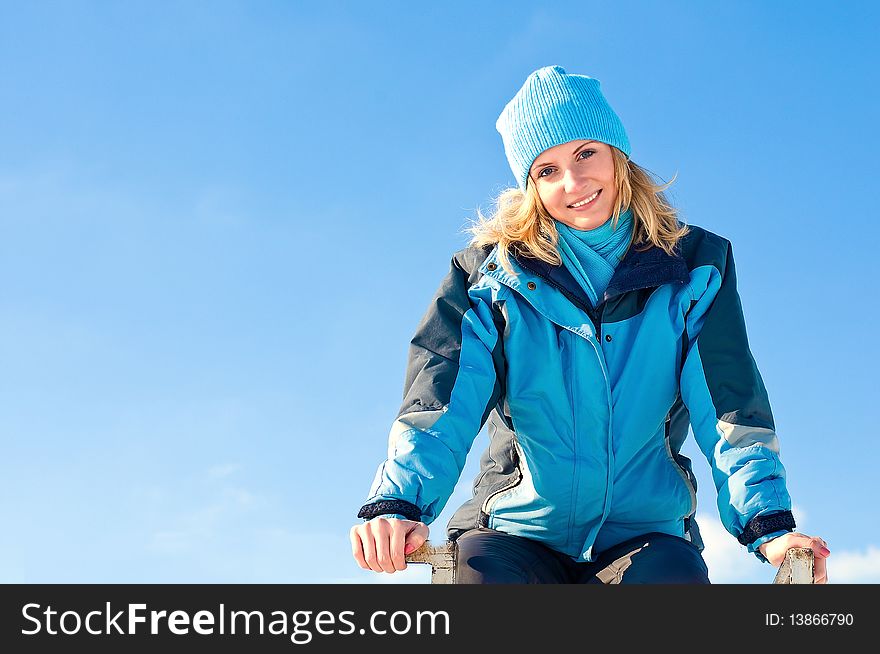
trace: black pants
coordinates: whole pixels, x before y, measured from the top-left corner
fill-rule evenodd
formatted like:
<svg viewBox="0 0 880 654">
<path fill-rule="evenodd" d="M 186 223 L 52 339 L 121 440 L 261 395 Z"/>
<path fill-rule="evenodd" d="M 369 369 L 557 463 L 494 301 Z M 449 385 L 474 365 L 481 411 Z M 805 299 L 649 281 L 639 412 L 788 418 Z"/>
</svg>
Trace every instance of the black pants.
<svg viewBox="0 0 880 654">
<path fill-rule="evenodd" d="M 480 528 L 466 531 L 457 540 L 456 584 L 535 584 L 558 583 L 651 584 L 709 584 L 708 569 L 698 549 L 688 541 L 679 537 L 661 533 L 650 533 L 621 543 L 605 551 L 594 562 L 579 562 L 534 540 L 486 528 Z"/>
</svg>

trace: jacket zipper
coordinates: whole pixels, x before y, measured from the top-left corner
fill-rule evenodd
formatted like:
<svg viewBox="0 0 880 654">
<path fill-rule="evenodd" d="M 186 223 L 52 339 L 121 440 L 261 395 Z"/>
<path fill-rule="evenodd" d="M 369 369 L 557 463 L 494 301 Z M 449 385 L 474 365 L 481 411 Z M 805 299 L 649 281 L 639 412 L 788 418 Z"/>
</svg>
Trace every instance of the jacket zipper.
<svg viewBox="0 0 880 654">
<path fill-rule="evenodd" d="M 570 399 L 572 404 L 573 442 L 573 459 L 574 467 L 573 474 L 572 495 L 570 499 L 570 504 L 572 507 L 569 517 L 568 533 L 567 540 L 571 543 L 575 520 L 576 510 L 575 510 L 579 488 L 578 459 L 577 454 L 578 450 L 577 409 L 576 397 L 572 395 Z M 576 379 L 577 367 L 576 364 L 572 372 L 572 378 L 571 389 L 577 388 Z M 572 342 L 572 351 L 571 360 L 575 362 L 576 342 Z"/>
<path fill-rule="evenodd" d="M 605 494 L 602 516 L 600 520 L 604 522 L 610 506 L 614 475 L 613 442 L 613 408 L 611 395 L 610 384 L 603 360 L 599 350 L 600 346 L 590 340 L 591 345 L 594 349 L 602 371 L 606 389 L 606 398 L 609 412 L 607 440 L 608 457 L 607 460 L 607 474 Z"/>
<path fill-rule="evenodd" d="M 610 504 L 610 495 L 613 477 L 613 433 L 612 429 L 613 411 L 609 379 L 599 351 L 601 344 L 601 322 L 607 297 L 603 299 L 595 309 L 586 305 L 562 287 L 551 280 L 530 268 L 527 268 L 530 272 L 560 292 L 577 306 L 586 312 L 593 324 L 596 334 L 596 343 L 587 338 L 594 350 L 602 371 L 606 389 L 606 397 L 609 413 L 609 422 L 607 438 L 608 457 L 606 487 L 603 505 L 603 521 Z M 575 434 L 575 442 L 577 439 L 577 434 Z M 575 465 L 577 470 L 577 461 Z"/>
</svg>

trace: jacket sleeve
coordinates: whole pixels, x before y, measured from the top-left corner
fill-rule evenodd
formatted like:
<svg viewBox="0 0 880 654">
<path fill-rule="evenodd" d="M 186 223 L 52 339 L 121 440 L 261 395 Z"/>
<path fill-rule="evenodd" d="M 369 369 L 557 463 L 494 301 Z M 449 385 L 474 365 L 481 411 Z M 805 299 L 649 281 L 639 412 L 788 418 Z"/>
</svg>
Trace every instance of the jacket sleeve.
<svg viewBox="0 0 880 654">
<path fill-rule="evenodd" d="M 499 332 L 491 309 L 492 288 L 484 285 L 471 285 L 478 273 L 469 274 L 456 255 L 453 259 L 449 272 L 442 282 L 411 340 L 402 405 L 390 429 L 387 458 L 378 468 L 366 503 L 357 515 L 367 520 L 378 515 L 394 514 L 431 524 L 444 508 L 461 474 L 470 448 L 500 396 L 500 386 L 495 364 L 500 349 Z"/>
<path fill-rule="evenodd" d="M 714 484 L 717 490 L 720 517 L 725 528 L 762 561 L 767 561 L 757 549 L 761 544 L 795 528 L 774 422 L 765 386 L 749 347 L 740 297 L 737 290 L 735 268 L 731 244 L 722 238 L 717 265 L 699 266 L 691 274 L 692 303 L 686 318 L 685 356 L 680 379 L 681 396 L 690 413 L 692 429 L 699 447 L 710 463 Z"/>
</svg>

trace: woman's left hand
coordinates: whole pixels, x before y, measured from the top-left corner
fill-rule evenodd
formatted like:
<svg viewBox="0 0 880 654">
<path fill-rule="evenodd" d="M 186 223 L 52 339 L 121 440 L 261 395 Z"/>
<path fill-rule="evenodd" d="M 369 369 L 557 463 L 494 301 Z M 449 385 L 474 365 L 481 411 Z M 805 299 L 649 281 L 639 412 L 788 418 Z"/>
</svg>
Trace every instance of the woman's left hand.
<svg viewBox="0 0 880 654">
<path fill-rule="evenodd" d="M 759 550 L 772 565 L 779 567 L 782 563 L 788 550 L 795 547 L 812 549 L 814 554 L 814 584 L 827 584 L 827 574 L 826 559 L 830 554 L 827 544 L 822 538 L 815 536 L 810 536 L 795 532 L 783 535 L 766 542 L 759 546 Z"/>
</svg>

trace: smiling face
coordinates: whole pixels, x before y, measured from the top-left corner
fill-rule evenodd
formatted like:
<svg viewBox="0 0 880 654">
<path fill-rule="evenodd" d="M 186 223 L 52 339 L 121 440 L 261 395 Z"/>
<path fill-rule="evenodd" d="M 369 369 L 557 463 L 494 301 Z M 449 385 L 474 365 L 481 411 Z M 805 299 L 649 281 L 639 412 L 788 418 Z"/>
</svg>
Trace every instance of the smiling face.
<svg viewBox="0 0 880 654">
<path fill-rule="evenodd" d="M 582 230 L 594 229 L 604 224 L 612 215 L 618 194 L 614 178 L 614 165 L 611 146 L 598 141 L 575 140 L 546 149 L 535 159 L 529 175 L 547 212 L 555 219 L 575 229 Z"/>
</svg>

